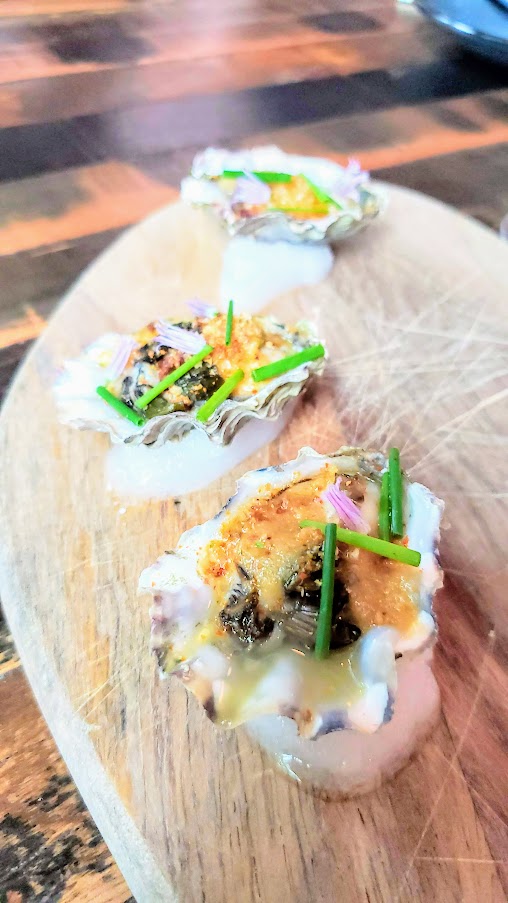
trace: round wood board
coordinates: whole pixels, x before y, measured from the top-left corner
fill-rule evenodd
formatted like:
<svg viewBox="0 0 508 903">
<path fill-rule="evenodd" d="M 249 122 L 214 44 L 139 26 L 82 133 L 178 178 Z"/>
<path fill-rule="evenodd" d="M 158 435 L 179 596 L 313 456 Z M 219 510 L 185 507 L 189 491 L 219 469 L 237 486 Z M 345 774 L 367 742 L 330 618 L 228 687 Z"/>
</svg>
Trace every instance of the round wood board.
<svg viewBox="0 0 508 903">
<path fill-rule="evenodd" d="M 129 231 L 86 272 L 61 306 L 14 381 L 0 419 L 1 595 L 25 668 L 46 719 L 89 808 L 139 901 L 291 901 L 504 900 L 507 887 L 506 788 L 507 645 L 506 564 L 507 335 L 506 300 L 507 247 L 485 228 L 418 194 L 390 187 L 388 214 L 360 236 L 340 247 L 333 272 L 326 282 L 281 296 L 271 307 L 280 319 L 312 318 L 328 343 L 332 362 L 318 390 L 308 395 L 279 439 L 205 490 L 179 499 L 127 506 L 104 491 L 105 436 L 74 431 L 58 425 L 50 389 L 61 362 L 104 331 L 135 329 L 159 313 L 178 314 L 192 295 L 217 302 L 223 234 L 208 214 L 172 205 Z M 443 717 L 433 737 L 408 767 L 375 794 L 335 804 L 312 797 L 282 777 L 242 731 L 220 732 L 176 681 L 160 681 L 148 649 L 148 600 L 136 596 L 138 574 L 189 527 L 210 517 L 228 499 L 241 472 L 292 458 L 302 444 L 327 452 L 345 442 L 400 446 L 405 467 L 447 501 L 441 554 L 448 580 L 436 603 L 440 632 L 434 665 L 443 696 Z"/>
</svg>

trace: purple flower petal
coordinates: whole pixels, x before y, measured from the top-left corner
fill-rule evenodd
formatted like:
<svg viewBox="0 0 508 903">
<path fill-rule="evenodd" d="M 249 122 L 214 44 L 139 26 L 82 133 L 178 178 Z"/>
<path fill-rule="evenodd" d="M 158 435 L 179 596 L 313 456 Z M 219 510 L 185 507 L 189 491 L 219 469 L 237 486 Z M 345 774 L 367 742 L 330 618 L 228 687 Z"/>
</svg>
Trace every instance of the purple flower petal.
<svg viewBox="0 0 508 903">
<path fill-rule="evenodd" d="M 107 368 L 109 378 L 113 380 L 117 378 L 122 373 L 126 366 L 134 348 L 139 347 L 138 343 L 130 336 L 123 336 Z"/>
<path fill-rule="evenodd" d="M 358 188 L 369 179 L 369 173 L 362 170 L 360 163 L 354 159 L 350 159 L 344 171 L 332 188 L 330 192 L 333 197 L 338 198 L 345 198 L 352 197 L 357 199 L 358 193 Z"/>
<path fill-rule="evenodd" d="M 332 505 L 342 521 L 347 528 L 364 532 L 368 531 L 368 526 L 363 519 L 359 509 L 346 493 L 338 488 L 336 484 L 331 484 L 322 494 L 322 499 L 328 502 Z"/>
<path fill-rule="evenodd" d="M 195 298 L 186 302 L 192 313 L 199 318 L 211 318 L 217 313 L 216 309 L 209 305 L 199 299 Z"/>
<path fill-rule="evenodd" d="M 197 353 L 204 347 L 206 343 L 202 335 L 196 332 L 169 324 L 164 321 L 157 321 L 155 325 L 157 332 L 156 340 L 172 348 L 191 355 Z"/>
<path fill-rule="evenodd" d="M 245 175 L 238 178 L 236 182 L 235 189 L 231 198 L 231 205 L 240 204 L 245 204 L 255 206 L 259 206 L 265 204 L 270 200 L 271 192 L 270 187 L 251 173 L 245 173 Z"/>
</svg>

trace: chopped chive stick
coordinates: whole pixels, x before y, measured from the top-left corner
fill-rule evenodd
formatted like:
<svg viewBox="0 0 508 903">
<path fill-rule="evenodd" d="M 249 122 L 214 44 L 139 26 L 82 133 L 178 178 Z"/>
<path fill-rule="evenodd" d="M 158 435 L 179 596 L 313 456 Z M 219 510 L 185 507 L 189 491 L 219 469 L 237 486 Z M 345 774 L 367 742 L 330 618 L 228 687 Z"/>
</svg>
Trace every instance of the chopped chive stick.
<svg viewBox="0 0 508 903">
<path fill-rule="evenodd" d="M 316 630 L 315 648 L 314 653 L 316 658 L 321 660 L 329 656 L 330 646 L 332 617 L 335 575 L 335 560 L 337 536 L 337 527 L 335 523 L 327 523 L 325 529 L 325 535 L 323 553 L 322 583 L 321 587 L 320 602 Z"/>
<path fill-rule="evenodd" d="M 361 548 L 387 558 L 416 567 L 420 566 L 421 554 L 414 550 L 409 549 L 404 546 L 383 540 L 364 534 L 338 527 L 337 530 L 337 540 L 349 545 Z M 327 523 L 311 520 L 303 520 L 298 524 L 302 528 L 310 527 L 325 532 Z"/>
<path fill-rule="evenodd" d="M 225 343 L 227 347 L 231 344 L 233 325 L 233 302 L 231 299 L 229 302 L 227 315 L 226 328 Z"/>
<path fill-rule="evenodd" d="M 404 532 L 403 511 L 403 486 L 401 469 L 400 464 L 400 454 L 398 448 L 391 448 L 389 455 L 389 465 L 388 469 L 389 475 L 390 518 L 391 524 L 391 535 L 397 537 L 402 537 Z"/>
<path fill-rule="evenodd" d="M 290 182 L 293 177 L 292 174 L 267 171 L 253 171 L 252 174 L 260 180 L 266 183 L 285 183 Z M 245 176 L 245 171 L 235 170 L 224 170 L 221 177 L 226 178 L 234 179 Z"/>
<path fill-rule="evenodd" d="M 296 368 L 296 367 L 324 356 L 325 352 L 323 345 L 317 344 L 291 355 L 256 369 L 252 370 L 252 377 L 255 382 L 267 380 Z"/>
<path fill-rule="evenodd" d="M 212 415 L 215 411 L 231 394 L 244 377 L 244 371 L 238 368 L 210 398 L 205 401 L 201 408 L 197 411 L 196 418 L 201 422 L 206 422 Z"/>
<path fill-rule="evenodd" d="M 378 524 L 378 531 L 380 539 L 388 541 L 391 539 L 390 522 L 390 510 L 389 487 L 389 472 L 387 471 L 382 475 L 382 480 L 379 499 Z"/>
<path fill-rule="evenodd" d="M 189 358 L 179 367 L 170 373 L 161 381 L 142 395 L 135 403 L 138 408 L 143 409 L 164 391 L 175 383 L 179 378 L 183 376 L 213 351 L 211 346 L 205 345 L 201 350 Z"/>
<path fill-rule="evenodd" d="M 142 426 L 145 422 L 145 418 L 132 409 L 103 386 L 98 386 L 96 390 L 99 396 L 121 415 L 137 426 Z"/>
<path fill-rule="evenodd" d="M 337 208 L 342 209 L 342 205 L 338 202 L 332 197 L 320 188 L 306 176 L 302 174 L 302 177 L 306 182 L 314 193 L 317 199 L 321 202 L 326 204 L 330 204 Z"/>
</svg>

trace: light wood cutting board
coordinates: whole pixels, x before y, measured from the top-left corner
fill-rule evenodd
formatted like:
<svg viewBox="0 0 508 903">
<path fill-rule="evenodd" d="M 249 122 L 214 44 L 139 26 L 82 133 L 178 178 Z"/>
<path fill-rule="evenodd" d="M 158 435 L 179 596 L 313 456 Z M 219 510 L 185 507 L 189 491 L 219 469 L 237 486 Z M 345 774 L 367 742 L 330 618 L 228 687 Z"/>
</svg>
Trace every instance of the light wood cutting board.
<svg viewBox="0 0 508 903">
<path fill-rule="evenodd" d="M 287 294 L 271 306 L 280 319 L 313 318 L 328 344 L 332 362 L 318 391 L 308 396 L 281 437 L 207 489 L 179 499 L 127 506 L 104 491 L 105 436 L 63 428 L 57 422 L 50 389 L 60 363 L 105 330 L 132 330 L 158 314 L 183 312 L 183 300 L 196 295 L 216 302 L 224 235 L 207 214 L 170 206 L 123 236 L 76 284 L 17 375 L 0 418 L 1 595 L 26 671 L 44 714 L 82 794 L 138 900 L 221 903 L 331 901 L 503 901 L 508 887 L 506 826 L 507 624 L 507 313 L 508 248 L 487 229 L 420 195 L 391 187 L 387 216 L 339 250 L 333 274 L 325 283 Z M 234 490 L 234 482 L 244 470 L 291 458 L 304 443 L 325 453 L 345 442 L 401 446 L 404 466 L 447 502 L 441 554 L 448 581 L 436 604 L 440 628 L 435 670 L 443 693 L 443 716 L 438 729 L 419 755 L 396 779 L 371 796 L 330 804 L 306 794 L 278 774 L 242 730 L 225 733 L 214 727 L 177 681 L 160 682 L 148 650 L 148 600 L 136 596 L 138 574 L 189 527 L 213 515 Z"/>
</svg>

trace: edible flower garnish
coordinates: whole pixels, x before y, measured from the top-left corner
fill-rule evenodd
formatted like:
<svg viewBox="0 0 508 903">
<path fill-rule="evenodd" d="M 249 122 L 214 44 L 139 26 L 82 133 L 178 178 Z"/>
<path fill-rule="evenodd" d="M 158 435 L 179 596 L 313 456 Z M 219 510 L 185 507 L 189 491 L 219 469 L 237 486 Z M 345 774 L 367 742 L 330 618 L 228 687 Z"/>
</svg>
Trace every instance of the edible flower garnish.
<svg viewBox="0 0 508 903">
<path fill-rule="evenodd" d="M 207 356 L 212 353 L 213 349 L 210 345 L 205 345 L 201 350 L 188 359 L 179 367 L 168 375 L 157 384 L 142 395 L 135 403 L 138 408 L 142 409 L 176 382 L 179 378 L 183 376 Z"/>
<path fill-rule="evenodd" d="M 337 527 L 337 540 L 344 543 L 352 546 L 361 548 L 387 558 L 401 562 L 415 567 L 419 567 L 421 560 L 421 554 L 414 550 L 409 549 L 404 546 L 389 542 L 368 535 Z M 325 533 L 327 524 L 323 522 L 311 520 L 302 520 L 299 524 L 300 528 L 309 528 L 318 529 Z"/>
<path fill-rule="evenodd" d="M 206 422 L 212 415 L 215 411 L 231 394 L 244 377 L 244 371 L 238 368 L 209 399 L 207 399 L 197 413 L 196 418 L 201 422 Z"/>
<path fill-rule="evenodd" d="M 367 526 L 364 521 L 358 508 L 345 492 L 338 487 L 341 478 L 339 477 L 336 483 L 329 486 L 322 494 L 322 498 L 326 501 L 330 503 L 346 526 L 352 529 L 356 529 L 362 532 L 366 532 Z"/>
<path fill-rule="evenodd" d="M 216 315 L 216 309 L 197 298 L 186 301 L 187 305 L 196 318 L 210 318 Z"/>
<path fill-rule="evenodd" d="M 233 207 L 236 204 L 242 204 L 256 206 L 260 206 L 268 203 L 270 199 L 271 193 L 270 186 L 251 173 L 245 173 L 245 175 L 239 177 L 236 183 L 234 191 L 230 202 Z"/>
<path fill-rule="evenodd" d="M 325 355 L 325 350 L 322 344 L 317 344 L 305 349 L 300 352 L 290 355 L 279 360 L 253 370 L 251 375 L 255 382 L 263 381 L 274 377 L 289 371 L 303 364 L 317 359 Z"/>
<path fill-rule="evenodd" d="M 122 336 L 117 348 L 107 368 L 108 376 L 110 380 L 115 380 L 124 370 L 128 362 L 134 348 L 138 347 L 138 343 L 130 336 Z"/>
<path fill-rule="evenodd" d="M 141 426 L 144 424 L 145 420 L 143 416 L 130 408 L 120 399 L 115 396 L 107 389 L 103 386 L 98 386 L 96 391 L 99 396 L 122 416 L 129 420 L 137 426 Z"/>
<path fill-rule="evenodd" d="M 369 173 L 362 170 L 360 162 L 350 158 L 344 172 L 334 185 L 331 190 L 334 197 L 343 198 L 351 197 L 357 200 L 358 192 L 358 188 L 369 179 Z"/>
<path fill-rule="evenodd" d="M 206 342 L 199 333 L 176 326 L 171 325 L 162 320 L 158 320 L 155 324 L 157 331 L 156 340 L 172 348 L 188 354 L 194 354 L 198 352 L 205 346 Z"/>
<path fill-rule="evenodd" d="M 398 537 L 402 537 L 404 532 L 403 511 L 403 493 L 402 476 L 400 464 L 400 454 L 398 448 L 393 447 L 389 453 L 389 464 L 388 468 L 389 478 L 389 494 L 390 510 L 391 532 L 392 536 Z"/>
<path fill-rule="evenodd" d="M 337 525 L 329 522 L 325 527 L 325 534 L 323 552 L 323 563 L 320 602 L 316 629 L 315 648 L 314 654 L 317 659 L 325 659 L 329 654 L 330 646 L 335 576 L 335 560 L 337 537 Z"/>
<path fill-rule="evenodd" d="M 225 338 L 225 343 L 227 347 L 231 344 L 233 324 L 234 307 L 232 299 L 229 302 L 227 316 Z"/>
</svg>

